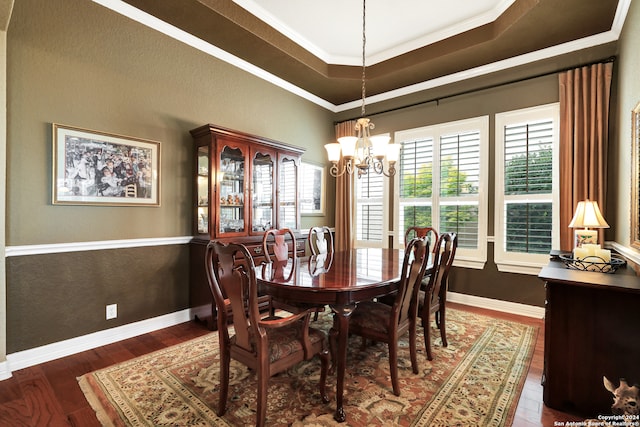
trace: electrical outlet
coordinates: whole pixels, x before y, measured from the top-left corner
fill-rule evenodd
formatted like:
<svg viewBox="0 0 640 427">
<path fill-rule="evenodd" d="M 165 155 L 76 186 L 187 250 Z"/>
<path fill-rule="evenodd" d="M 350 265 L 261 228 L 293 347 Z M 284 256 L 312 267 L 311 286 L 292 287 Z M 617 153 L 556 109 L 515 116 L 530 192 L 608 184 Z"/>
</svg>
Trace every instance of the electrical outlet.
<svg viewBox="0 0 640 427">
<path fill-rule="evenodd" d="M 117 304 L 106 305 L 106 318 L 107 320 L 117 318 Z"/>
</svg>

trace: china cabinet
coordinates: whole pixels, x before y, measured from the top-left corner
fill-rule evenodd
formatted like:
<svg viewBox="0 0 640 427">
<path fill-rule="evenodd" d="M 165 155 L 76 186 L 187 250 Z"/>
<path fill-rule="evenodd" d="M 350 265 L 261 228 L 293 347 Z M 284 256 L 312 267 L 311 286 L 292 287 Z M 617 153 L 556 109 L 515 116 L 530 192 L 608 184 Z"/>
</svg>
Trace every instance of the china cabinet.
<svg viewBox="0 0 640 427">
<path fill-rule="evenodd" d="M 303 149 L 265 138 L 208 124 L 191 130 L 195 146 L 195 169 L 193 223 L 194 237 L 191 246 L 190 306 L 198 318 L 206 321 L 210 328 L 215 327 L 215 314 L 204 270 L 204 256 L 206 244 L 211 240 L 217 240 L 244 244 L 252 254 L 256 265 L 263 261 L 262 240 L 265 231 L 272 228 L 291 228 L 296 236 L 296 250 L 299 256 L 305 256 L 306 237 L 299 233 L 300 223 L 300 210 L 298 204 L 299 172 Z"/>
</svg>

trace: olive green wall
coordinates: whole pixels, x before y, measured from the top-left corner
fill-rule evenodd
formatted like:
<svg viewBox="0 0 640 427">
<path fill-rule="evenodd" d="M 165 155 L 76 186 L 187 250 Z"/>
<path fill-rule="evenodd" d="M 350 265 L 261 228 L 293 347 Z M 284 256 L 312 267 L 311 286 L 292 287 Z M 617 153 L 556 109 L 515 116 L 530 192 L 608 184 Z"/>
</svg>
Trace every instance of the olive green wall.
<svg viewBox="0 0 640 427">
<path fill-rule="evenodd" d="M 12 257 L 7 258 L 7 275 L 10 279 L 7 291 L 8 308 L 7 325 L 7 350 L 9 354 L 23 350 L 162 315 L 188 308 L 189 251 L 185 244 L 164 246 L 105 250 Z M 105 307 L 113 302 L 118 304 L 118 315 L 116 319 L 105 321 Z"/>
<path fill-rule="evenodd" d="M 8 134 L 7 139 L 7 247 L 129 239 L 191 237 L 192 141 L 188 130 L 207 123 L 212 123 L 307 148 L 303 159 L 324 162 L 323 145 L 333 137 L 332 113 L 308 101 L 87 0 L 16 0 L 7 35 Z M 179 245 L 7 257 L 7 353 L 12 353 L 142 319 L 172 313 L 188 307 L 188 245 Z M 51 205 L 52 159 L 51 122 L 159 141 L 161 145 L 161 207 L 100 207 Z M 333 224 L 333 201 L 329 196 L 328 216 L 309 218 L 315 223 Z M 105 321 L 105 304 L 118 303 L 118 319 Z"/>
<path fill-rule="evenodd" d="M 308 155 L 316 155 L 333 133 L 331 113 L 288 92 L 89 1 L 81 0 L 22 0 L 16 3 L 8 33 L 8 166 L 9 186 L 8 191 L 7 246 L 117 239 L 191 235 L 191 140 L 188 130 L 209 122 L 310 149 Z M 142 208 L 52 206 L 51 201 L 51 137 L 50 126 L 52 122 L 160 141 L 162 159 L 161 208 Z"/>
<path fill-rule="evenodd" d="M 613 140 L 615 144 L 610 161 L 610 183 L 608 188 L 616 201 L 617 210 L 615 220 L 616 226 L 614 230 L 615 236 L 615 241 L 625 246 L 630 245 L 631 227 L 631 174 L 631 112 L 640 100 L 640 81 L 638 77 L 640 68 L 640 49 L 638 49 L 638 40 L 640 40 L 640 5 L 637 1 L 631 3 L 619 42 L 619 59 L 616 65 L 618 69 L 617 93 L 617 102 L 612 102 L 612 108 L 615 114 L 615 119 L 612 123 L 617 132 L 617 137 Z"/>
</svg>

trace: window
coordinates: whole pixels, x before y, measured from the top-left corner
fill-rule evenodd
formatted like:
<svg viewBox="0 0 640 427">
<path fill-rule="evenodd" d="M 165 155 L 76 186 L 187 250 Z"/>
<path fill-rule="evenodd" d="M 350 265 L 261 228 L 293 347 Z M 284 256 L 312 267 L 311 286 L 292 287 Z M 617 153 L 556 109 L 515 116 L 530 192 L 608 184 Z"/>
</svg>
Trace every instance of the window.
<svg viewBox="0 0 640 427">
<path fill-rule="evenodd" d="M 388 219 L 388 214 L 387 209 L 389 196 L 388 193 L 388 184 L 389 178 L 382 175 L 371 172 L 367 174 L 355 179 L 356 205 L 356 222 L 355 226 L 356 232 L 356 247 L 388 247 Z"/>
<path fill-rule="evenodd" d="M 495 261 L 500 271 L 537 274 L 540 267 L 547 264 L 550 250 L 558 246 L 559 240 L 558 226 L 559 222 L 558 206 L 559 190 L 553 183 L 559 180 L 558 163 L 558 148 L 559 114 L 558 104 L 542 106 L 496 114 L 496 185 L 495 232 Z"/>
<path fill-rule="evenodd" d="M 404 232 L 411 226 L 431 226 L 440 232 L 458 232 L 458 248 L 456 258 L 456 265 L 482 269 L 486 260 L 486 225 L 487 211 L 486 192 L 487 178 L 488 116 L 476 118 L 399 132 L 395 134 L 395 142 L 402 144 L 398 173 L 395 180 L 397 197 L 394 212 L 396 236 L 396 245 L 403 246 Z"/>
<path fill-rule="evenodd" d="M 279 169 L 280 179 L 278 190 L 279 212 L 278 224 L 280 228 L 289 228 L 293 229 L 298 228 L 296 200 L 298 196 L 298 166 L 295 160 L 285 158 L 280 161 Z"/>
</svg>

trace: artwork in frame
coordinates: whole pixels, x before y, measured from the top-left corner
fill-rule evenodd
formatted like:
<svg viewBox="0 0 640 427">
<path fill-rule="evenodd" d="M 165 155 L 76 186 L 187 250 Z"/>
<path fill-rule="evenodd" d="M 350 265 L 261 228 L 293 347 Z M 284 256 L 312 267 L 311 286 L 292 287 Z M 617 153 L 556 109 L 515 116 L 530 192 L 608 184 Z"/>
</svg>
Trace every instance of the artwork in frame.
<svg viewBox="0 0 640 427">
<path fill-rule="evenodd" d="M 302 175 L 300 197 L 300 206 L 302 215 L 325 215 L 325 166 L 313 164 L 306 162 L 302 162 Z"/>
<path fill-rule="evenodd" d="M 52 127 L 53 145 L 53 191 L 52 204 L 83 205 L 134 206 L 160 206 L 160 143 L 156 141 L 82 129 L 53 123 Z"/>
<path fill-rule="evenodd" d="M 630 239 L 632 247 L 640 250 L 640 101 L 631 112 L 631 124 L 632 168 L 632 175 L 631 180 L 632 186 L 631 203 L 632 201 L 631 214 L 631 234 Z"/>
</svg>

